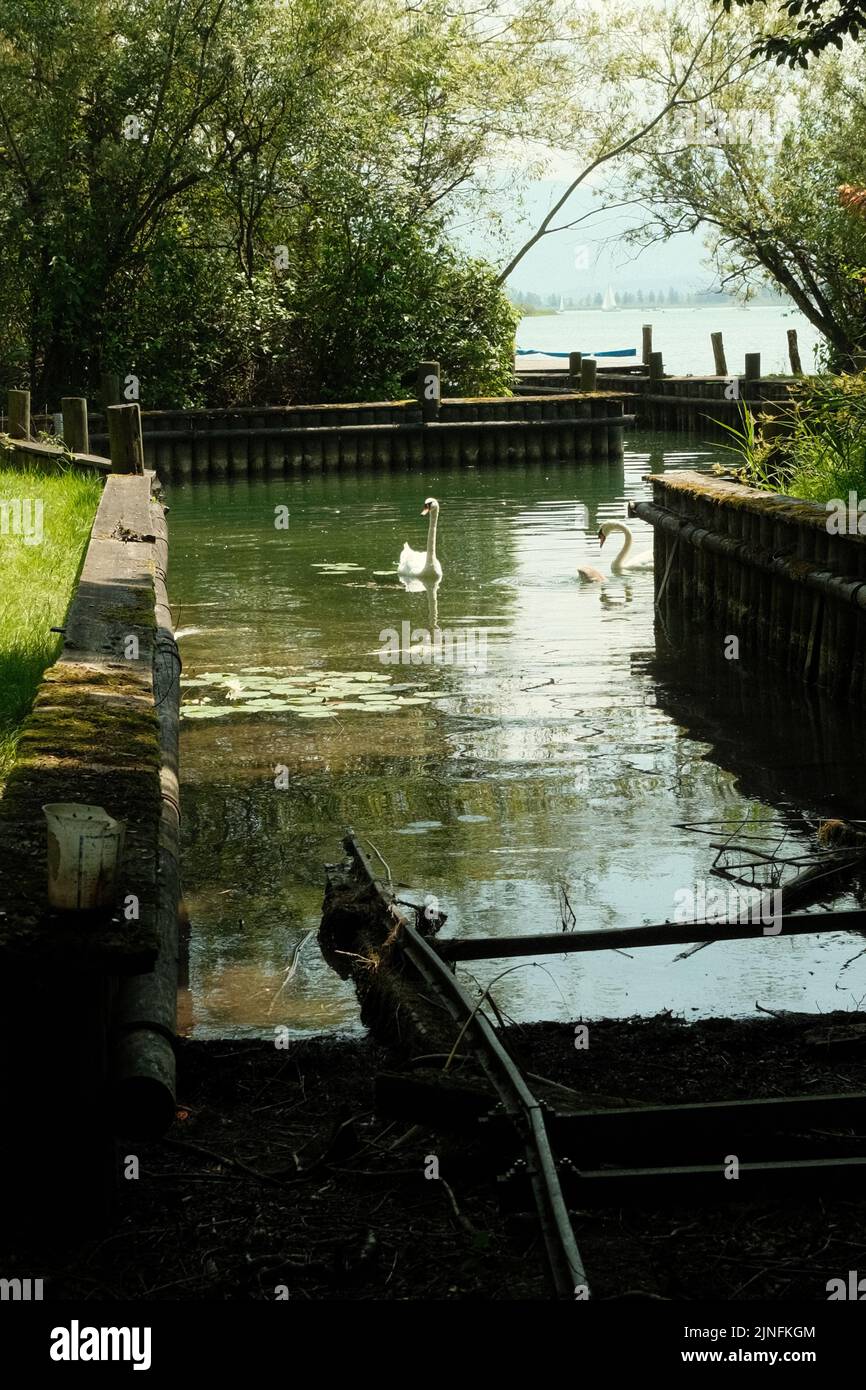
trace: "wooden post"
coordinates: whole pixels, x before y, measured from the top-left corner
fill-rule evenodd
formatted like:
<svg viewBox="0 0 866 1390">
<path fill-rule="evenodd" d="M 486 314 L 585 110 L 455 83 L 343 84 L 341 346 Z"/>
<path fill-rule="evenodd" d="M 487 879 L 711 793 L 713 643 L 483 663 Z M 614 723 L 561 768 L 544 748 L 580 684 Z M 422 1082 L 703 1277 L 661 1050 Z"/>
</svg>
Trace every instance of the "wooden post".
<svg viewBox="0 0 866 1390">
<path fill-rule="evenodd" d="M 144 461 L 140 411 L 138 403 L 122 405 L 113 405 L 106 410 L 109 438 L 109 449 L 113 473 L 136 474 L 144 474 Z"/>
<path fill-rule="evenodd" d="M 642 326 L 642 363 L 648 368 L 653 349 L 652 347 L 653 331 L 651 324 L 646 324 Z"/>
<path fill-rule="evenodd" d="M 17 439 L 30 439 L 30 391 L 11 389 L 8 392 L 8 432 L 11 437 Z"/>
<path fill-rule="evenodd" d="M 723 342 L 723 334 L 720 332 L 715 332 L 711 334 L 711 341 L 714 359 L 714 369 L 715 375 L 725 377 L 729 375 L 728 370 Z"/>
<path fill-rule="evenodd" d="M 761 376 L 761 353 L 747 353 L 745 356 L 745 380 L 747 384 L 753 383 L 759 381 Z"/>
<path fill-rule="evenodd" d="M 62 436 L 67 447 L 74 453 L 89 453 L 89 437 L 86 398 L 65 397 L 61 399 L 62 417 Z"/>
<path fill-rule="evenodd" d="M 788 350 L 791 370 L 794 375 L 802 375 L 802 366 L 799 351 L 797 330 L 793 328 L 787 331 L 787 336 Z"/>
<path fill-rule="evenodd" d="M 105 412 L 109 407 L 122 403 L 120 375 L 116 373 L 105 372 L 100 375 L 100 392 L 102 408 Z"/>
<path fill-rule="evenodd" d="M 441 396 L 440 364 L 435 361 L 426 361 L 419 364 L 417 375 L 417 383 L 416 390 L 421 409 L 422 418 L 425 422 L 438 420 Z"/>
<path fill-rule="evenodd" d="M 597 361 L 593 358 L 583 358 L 581 364 L 581 372 L 580 385 L 582 390 L 587 391 L 596 391 L 597 369 Z"/>
<path fill-rule="evenodd" d="M 655 351 L 650 354 L 649 365 L 649 375 L 651 381 L 659 381 L 664 377 L 663 358 L 663 353 Z"/>
<path fill-rule="evenodd" d="M 570 384 L 575 387 L 579 387 L 581 380 L 582 352 L 571 352 L 569 355 L 569 372 Z"/>
</svg>

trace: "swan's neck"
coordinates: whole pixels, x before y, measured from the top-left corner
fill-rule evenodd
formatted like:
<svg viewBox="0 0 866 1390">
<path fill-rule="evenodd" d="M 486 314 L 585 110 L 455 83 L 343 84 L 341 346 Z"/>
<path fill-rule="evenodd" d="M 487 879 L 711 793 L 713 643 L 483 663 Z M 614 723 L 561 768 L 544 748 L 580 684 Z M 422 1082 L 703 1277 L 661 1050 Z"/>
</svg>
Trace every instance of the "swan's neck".
<svg viewBox="0 0 866 1390">
<path fill-rule="evenodd" d="M 431 508 L 428 530 L 427 549 L 426 553 L 428 562 L 434 561 L 436 557 L 436 538 L 438 518 L 438 509 Z"/>
<path fill-rule="evenodd" d="M 623 525 L 617 524 L 614 529 L 623 535 L 623 543 L 620 550 L 612 564 L 612 568 L 620 566 L 624 563 L 628 554 L 631 549 L 633 541 L 632 535 L 629 529 Z"/>
</svg>

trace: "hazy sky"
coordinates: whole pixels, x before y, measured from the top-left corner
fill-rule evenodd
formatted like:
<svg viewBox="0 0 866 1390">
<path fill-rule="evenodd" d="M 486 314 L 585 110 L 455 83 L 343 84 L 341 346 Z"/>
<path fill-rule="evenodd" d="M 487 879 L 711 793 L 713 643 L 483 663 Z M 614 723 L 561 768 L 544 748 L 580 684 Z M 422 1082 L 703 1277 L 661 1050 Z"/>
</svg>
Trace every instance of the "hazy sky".
<svg viewBox="0 0 866 1390">
<path fill-rule="evenodd" d="M 645 220 L 641 209 L 623 208 L 599 214 L 571 230 L 548 236 L 529 252 L 510 278 L 509 285 L 518 290 L 581 296 L 612 285 L 617 292 L 641 289 L 707 289 L 715 286 L 713 271 L 705 265 L 706 255 L 700 236 L 685 234 L 642 250 L 624 245 L 620 236 L 626 228 Z M 564 181 L 544 180 L 533 186 L 525 197 L 525 216 L 521 217 L 519 208 L 510 217 L 507 200 L 503 206 L 508 232 L 505 242 L 493 240 L 481 226 L 463 227 L 457 232 L 459 242 L 477 254 L 484 254 L 496 264 L 502 265 L 509 259 L 502 246 L 513 252 L 567 187 Z M 556 223 L 573 220 L 601 202 L 588 190 L 577 190 Z"/>
</svg>

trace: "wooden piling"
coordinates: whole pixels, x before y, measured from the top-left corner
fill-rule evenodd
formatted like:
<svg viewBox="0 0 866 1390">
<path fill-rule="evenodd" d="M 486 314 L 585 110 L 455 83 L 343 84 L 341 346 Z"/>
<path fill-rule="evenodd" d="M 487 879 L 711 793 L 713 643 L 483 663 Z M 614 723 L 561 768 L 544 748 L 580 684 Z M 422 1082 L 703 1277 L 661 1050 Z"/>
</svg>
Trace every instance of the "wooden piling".
<svg viewBox="0 0 866 1390">
<path fill-rule="evenodd" d="M 75 453 L 89 453 L 89 438 L 87 408 L 86 398 L 72 397 L 62 397 L 61 402 L 63 439 L 68 449 Z"/>
<path fill-rule="evenodd" d="M 419 364 L 417 375 L 416 393 L 421 410 L 422 418 L 425 422 L 436 420 L 439 416 L 441 396 L 441 381 L 440 364 L 436 361 L 426 361 Z"/>
<path fill-rule="evenodd" d="M 653 329 L 651 324 L 646 324 L 642 326 L 642 363 L 648 368 L 653 349 L 652 345 L 653 339 Z"/>
<path fill-rule="evenodd" d="M 592 456 L 595 461 L 606 462 L 608 458 L 608 432 L 607 425 L 592 425 Z M 593 420 L 599 418 L 606 418 L 608 413 L 608 401 L 596 399 L 590 402 Z"/>
<path fill-rule="evenodd" d="M 569 356 L 569 384 L 576 388 L 580 386 L 581 382 L 582 360 L 583 356 L 581 352 L 572 352 Z"/>
<path fill-rule="evenodd" d="M 110 455 L 113 473 L 140 475 L 144 473 L 144 456 L 140 409 L 137 402 L 123 405 L 113 405 L 107 408 L 106 415 L 108 426 Z"/>
<path fill-rule="evenodd" d="M 110 406 L 122 404 L 121 385 L 120 374 L 112 372 L 103 372 L 100 377 L 100 398 L 103 411 L 107 411 Z"/>
<path fill-rule="evenodd" d="M 792 328 L 787 331 L 787 339 L 789 359 L 792 373 L 795 375 L 802 375 L 803 371 L 799 351 L 797 328 Z"/>
<path fill-rule="evenodd" d="M 30 395 L 29 390 L 9 389 L 8 394 L 8 434 L 14 439 L 30 439 L 31 420 Z"/>
<path fill-rule="evenodd" d="M 595 391 L 597 378 L 597 360 L 593 358 L 584 358 L 581 363 L 581 375 L 580 382 L 581 390 L 586 391 Z"/>
<path fill-rule="evenodd" d="M 716 375 L 726 377 L 728 376 L 728 370 L 723 342 L 723 336 L 722 332 L 713 332 L 711 335 L 711 343 L 713 352 L 714 364 L 714 370 Z"/>
</svg>

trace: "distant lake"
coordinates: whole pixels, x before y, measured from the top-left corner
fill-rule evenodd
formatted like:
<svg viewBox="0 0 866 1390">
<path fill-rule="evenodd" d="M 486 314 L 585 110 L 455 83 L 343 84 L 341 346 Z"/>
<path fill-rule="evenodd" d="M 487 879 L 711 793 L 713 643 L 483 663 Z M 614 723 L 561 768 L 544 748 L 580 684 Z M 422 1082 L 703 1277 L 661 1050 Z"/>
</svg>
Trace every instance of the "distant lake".
<svg viewBox="0 0 866 1390">
<path fill-rule="evenodd" d="M 608 311 L 586 309 L 521 319 L 517 334 L 517 346 L 559 352 L 580 351 L 588 355 L 605 350 L 635 347 L 640 358 L 642 324 L 653 323 L 655 349 L 663 352 L 665 371 L 675 375 L 706 375 L 714 372 L 710 334 L 715 331 L 723 332 L 728 368 L 733 373 L 742 373 L 746 352 L 761 352 L 763 374 L 789 372 L 786 330 L 796 327 L 803 369 L 810 372 L 815 366 L 815 350 L 822 340 L 816 329 L 795 309 L 773 305 L 757 305 L 749 307 L 732 306 L 627 308 Z M 545 359 L 521 358 L 520 365 L 543 363 Z"/>
</svg>

